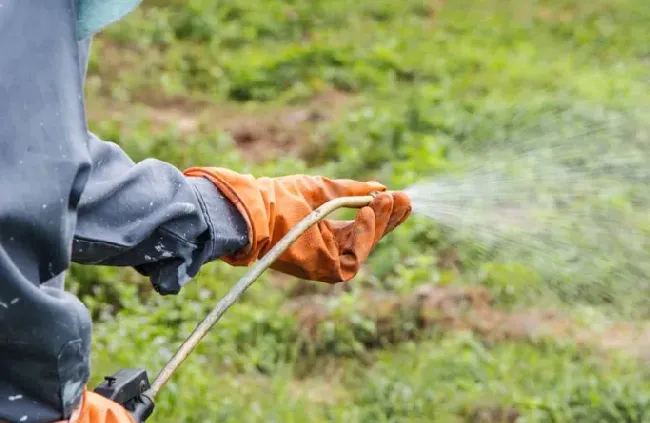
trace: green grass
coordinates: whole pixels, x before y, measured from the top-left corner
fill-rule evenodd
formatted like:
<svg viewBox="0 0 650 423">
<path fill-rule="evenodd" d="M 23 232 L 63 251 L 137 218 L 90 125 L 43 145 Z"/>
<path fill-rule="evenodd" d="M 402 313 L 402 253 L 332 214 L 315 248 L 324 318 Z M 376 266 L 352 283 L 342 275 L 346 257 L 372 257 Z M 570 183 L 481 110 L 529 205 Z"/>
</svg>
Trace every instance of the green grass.
<svg viewBox="0 0 650 423">
<path fill-rule="evenodd" d="M 195 165 L 228 165 L 234 169 L 268 176 L 302 172 L 357 179 L 376 178 L 396 190 L 458 166 L 452 159 L 459 146 L 503 136 L 517 115 L 532 123 L 540 115 L 562 111 L 595 117 L 601 109 L 643 114 L 650 98 L 650 4 L 645 0 L 402 1 L 208 0 L 151 0 L 122 22 L 110 27 L 95 40 L 86 88 L 93 129 L 103 138 L 118 142 L 136 161 L 153 156 L 183 168 Z M 370 349 L 364 341 L 376 328 L 358 312 L 355 294 L 358 287 L 406 294 L 423 283 L 487 284 L 501 308 L 526 304 L 527 271 L 472 258 L 460 274 L 436 267 L 436 255 L 450 245 L 442 230 L 431 223 L 413 218 L 381 244 L 362 273 L 355 279 L 352 293 L 333 297 L 330 304 L 342 318 L 321 328 L 324 334 L 317 343 L 302 335 L 295 317 L 282 311 L 289 295 L 266 275 L 226 315 L 161 394 L 154 422 L 426 422 L 485 421 L 476 416 L 479 410 L 516 410 L 521 422 L 648 422 L 650 387 L 643 364 L 548 340 L 535 344 L 516 342 L 485 344 L 481 338 L 455 333 L 425 332 L 416 341 Z M 69 281 L 96 317 L 93 383 L 122 367 L 144 366 L 154 375 L 220 296 L 242 275 L 242 270 L 216 263 L 205 266 L 197 280 L 176 297 L 159 298 L 145 280 L 128 270 L 74 267 Z M 151 121 L 164 108 L 186 117 L 203 110 L 219 122 L 221 113 L 249 115 L 251 109 L 266 111 L 304 106 L 309 99 L 334 89 L 355 101 L 345 112 L 314 127 L 307 155 L 260 162 L 246 161 L 231 137 L 221 128 L 204 124 L 186 132 L 171 117 L 165 126 Z M 468 245 L 460 255 L 471 258 L 475 252 Z M 401 331 L 414 330 L 407 321 Z"/>
</svg>

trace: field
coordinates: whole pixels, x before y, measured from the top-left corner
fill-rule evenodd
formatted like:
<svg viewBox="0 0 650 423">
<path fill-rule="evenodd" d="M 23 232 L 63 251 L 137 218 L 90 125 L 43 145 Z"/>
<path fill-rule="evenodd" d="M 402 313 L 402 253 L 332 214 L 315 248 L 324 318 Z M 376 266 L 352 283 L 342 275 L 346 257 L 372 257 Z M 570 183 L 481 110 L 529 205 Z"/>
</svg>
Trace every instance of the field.
<svg viewBox="0 0 650 423">
<path fill-rule="evenodd" d="M 603 109 L 632 114 L 647 107 L 650 96 L 650 3 L 646 0 L 407 0 L 397 1 L 303 0 L 148 0 L 136 11 L 95 38 L 86 89 L 90 128 L 104 139 L 117 142 L 136 160 L 154 157 L 179 166 L 216 165 L 267 176 L 300 173 L 378 180 L 396 190 L 441 174 L 454 165 L 452 156 L 462 143 L 480 144 L 504 134 L 516 114 L 529 121 L 550 111 L 594 115 Z M 330 286 L 287 278 L 273 273 L 265 274 L 225 316 L 161 394 L 152 422 L 650 422 L 649 331 L 642 337 L 631 322 L 616 322 L 599 331 L 592 324 L 602 304 L 592 300 L 587 308 L 544 310 L 532 308 L 525 272 L 494 262 L 471 259 L 472 246 L 456 249 L 436 223 L 414 217 L 379 245 L 368 264 L 351 284 Z M 95 316 L 93 384 L 122 367 L 146 367 L 153 377 L 185 337 L 245 271 L 213 262 L 177 297 L 161 297 L 133 270 L 73 266 L 69 282 Z"/>
</svg>

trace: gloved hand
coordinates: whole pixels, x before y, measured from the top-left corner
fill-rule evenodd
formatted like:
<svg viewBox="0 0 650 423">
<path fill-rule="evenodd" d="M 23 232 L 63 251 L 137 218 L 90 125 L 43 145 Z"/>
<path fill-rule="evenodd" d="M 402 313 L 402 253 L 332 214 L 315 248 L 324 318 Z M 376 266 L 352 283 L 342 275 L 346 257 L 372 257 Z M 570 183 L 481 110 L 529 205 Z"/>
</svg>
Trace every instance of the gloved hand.
<svg viewBox="0 0 650 423">
<path fill-rule="evenodd" d="M 82 401 L 78 411 L 74 413 L 70 420 L 60 423 L 136 423 L 132 417 L 121 405 L 93 392 L 85 390 L 82 397 Z"/>
<path fill-rule="evenodd" d="M 326 202 L 343 196 L 364 196 L 376 191 L 380 192 L 369 206 L 360 209 L 354 221 L 342 221 L 324 220 L 310 228 L 287 249 L 271 267 L 281 272 L 305 279 L 332 283 L 349 280 L 354 277 L 379 240 L 410 216 L 411 204 L 409 199 L 404 193 L 386 193 L 386 186 L 373 182 L 360 182 L 349 180 L 333 180 L 322 177 L 299 175 L 276 178 L 255 178 L 250 175 L 243 175 L 224 168 L 192 168 L 185 171 L 186 176 L 208 178 L 235 205 L 247 221 L 250 243 L 244 250 L 222 260 L 234 266 L 245 266 L 264 256 L 289 230 L 314 210 Z"/>
</svg>

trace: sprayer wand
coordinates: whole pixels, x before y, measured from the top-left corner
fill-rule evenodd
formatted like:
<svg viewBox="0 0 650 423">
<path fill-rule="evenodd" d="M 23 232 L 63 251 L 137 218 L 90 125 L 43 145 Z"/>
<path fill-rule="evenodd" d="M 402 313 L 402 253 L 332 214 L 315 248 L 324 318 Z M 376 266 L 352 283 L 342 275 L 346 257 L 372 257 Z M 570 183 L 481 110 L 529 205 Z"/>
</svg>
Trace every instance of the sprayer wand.
<svg viewBox="0 0 650 423">
<path fill-rule="evenodd" d="M 211 312 L 200 322 L 192 333 L 183 343 L 174 355 L 157 376 L 153 383 L 149 385 L 146 371 L 138 369 L 132 369 L 122 370 L 114 375 L 106 378 L 104 382 L 97 387 L 96 392 L 125 406 L 131 413 L 137 422 L 144 422 L 153 412 L 155 398 L 183 362 L 206 335 L 212 327 L 223 315 L 259 277 L 266 270 L 275 262 L 282 253 L 306 231 L 336 210 L 342 208 L 358 208 L 366 206 L 372 202 L 374 195 L 355 197 L 343 197 L 327 202 L 312 212 L 290 230 L 271 250 L 246 272 L 244 276 L 222 297 Z"/>
</svg>

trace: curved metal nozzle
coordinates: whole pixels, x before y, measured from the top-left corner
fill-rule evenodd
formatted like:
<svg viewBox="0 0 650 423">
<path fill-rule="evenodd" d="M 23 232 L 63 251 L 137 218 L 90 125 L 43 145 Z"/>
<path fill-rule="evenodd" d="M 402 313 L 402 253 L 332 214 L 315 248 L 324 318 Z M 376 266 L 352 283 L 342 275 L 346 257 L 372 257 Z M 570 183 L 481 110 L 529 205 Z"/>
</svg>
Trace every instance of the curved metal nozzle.
<svg viewBox="0 0 650 423">
<path fill-rule="evenodd" d="M 263 272 L 270 267 L 285 250 L 309 228 L 325 218 L 334 211 L 341 208 L 359 208 L 370 204 L 377 192 L 367 196 L 338 198 L 323 205 L 311 213 L 295 226 L 262 258 L 254 265 L 250 269 L 216 305 L 214 309 L 198 325 L 190 336 L 184 342 L 159 374 L 150 387 L 144 394 L 150 399 L 154 399 L 161 389 L 169 380 L 174 373 L 205 336 L 212 327 L 222 316 L 238 299 L 252 283 L 256 281 Z"/>
</svg>

